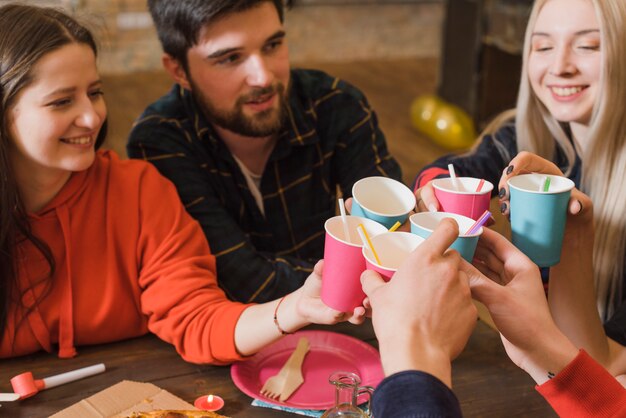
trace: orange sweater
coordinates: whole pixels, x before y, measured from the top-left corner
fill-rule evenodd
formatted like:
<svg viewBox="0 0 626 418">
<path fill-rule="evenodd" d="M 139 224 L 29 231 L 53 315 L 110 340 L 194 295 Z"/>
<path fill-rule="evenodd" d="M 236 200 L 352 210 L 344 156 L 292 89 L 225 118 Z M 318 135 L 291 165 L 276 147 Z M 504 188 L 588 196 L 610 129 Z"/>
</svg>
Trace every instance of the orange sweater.
<svg viewBox="0 0 626 418">
<path fill-rule="evenodd" d="M 172 184 L 161 176 L 152 165 L 138 160 L 122 161 L 113 152 L 99 152 L 93 165 L 86 171 L 73 174 L 67 184 L 47 206 L 29 218 L 34 234 L 48 243 L 57 264 L 53 278 L 45 278 L 48 266 L 40 252 L 27 240 L 18 245 L 18 273 L 22 305 L 10 305 L 7 327 L 0 344 L 0 357 L 18 356 L 42 350 L 50 351 L 58 344 L 60 357 L 73 357 L 76 353 L 74 345 L 98 344 L 139 336 L 151 331 L 174 346 L 185 360 L 198 363 L 225 363 L 240 359 L 234 344 L 234 327 L 246 305 L 228 301 L 216 282 L 215 263 L 200 227 L 185 211 Z M 44 294 L 37 308 L 27 311 Z"/>
</svg>

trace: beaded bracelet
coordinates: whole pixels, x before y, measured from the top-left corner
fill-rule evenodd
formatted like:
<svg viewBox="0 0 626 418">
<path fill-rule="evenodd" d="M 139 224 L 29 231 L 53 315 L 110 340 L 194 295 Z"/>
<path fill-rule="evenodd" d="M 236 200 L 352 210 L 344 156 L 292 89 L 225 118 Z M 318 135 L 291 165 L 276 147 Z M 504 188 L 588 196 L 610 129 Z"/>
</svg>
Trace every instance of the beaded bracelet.
<svg viewBox="0 0 626 418">
<path fill-rule="evenodd" d="M 278 309 L 281 304 L 285 298 L 287 296 L 283 296 L 279 301 L 275 309 L 273 319 L 276 326 L 280 333 L 283 335 L 293 334 L 293 332 L 288 332 L 282 329 L 277 319 L 277 315 Z"/>
</svg>

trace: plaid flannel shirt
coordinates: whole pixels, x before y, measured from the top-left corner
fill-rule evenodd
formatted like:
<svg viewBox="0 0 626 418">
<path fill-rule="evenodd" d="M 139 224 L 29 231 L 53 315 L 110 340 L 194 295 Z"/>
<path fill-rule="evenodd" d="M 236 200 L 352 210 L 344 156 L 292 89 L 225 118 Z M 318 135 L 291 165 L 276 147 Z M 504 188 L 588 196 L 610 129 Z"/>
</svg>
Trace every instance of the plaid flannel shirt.
<svg viewBox="0 0 626 418">
<path fill-rule="evenodd" d="M 335 214 L 338 187 L 345 197 L 350 196 L 353 183 L 364 177 L 377 175 L 388 176 L 401 181 L 401 171 L 395 160 L 389 155 L 384 136 L 379 128 L 376 116 L 362 93 L 347 83 L 315 70 L 292 70 L 286 121 L 262 175 L 261 186 L 265 215 L 261 213 L 248 187 L 244 176 L 228 149 L 205 118 L 189 92 L 177 85 L 167 94 L 147 108 L 132 128 L 127 148 L 130 157 L 144 159 L 154 164 L 160 172 L 174 183 L 187 210 L 201 225 L 216 258 L 219 284 L 231 299 L 246 302 L 264 302 L 286 294 L 301 286 L 317 260 L 323 257 L 324 237 L 324 222 Z"/>
</svg>

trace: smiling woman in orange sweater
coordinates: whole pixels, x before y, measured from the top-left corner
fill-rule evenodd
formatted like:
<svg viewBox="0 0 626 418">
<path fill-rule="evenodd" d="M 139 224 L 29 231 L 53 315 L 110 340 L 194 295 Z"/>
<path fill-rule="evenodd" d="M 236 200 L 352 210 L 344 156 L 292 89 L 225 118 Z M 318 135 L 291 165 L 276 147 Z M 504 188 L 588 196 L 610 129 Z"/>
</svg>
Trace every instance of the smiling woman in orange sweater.
<svg viewBox="0 0 626 418">
<path fill-rule="evenodd" d="M 90 32 L 66 14 L 52 9 L 21 5 L 10 5 L 0 8 L 0 258 L 0 357 L 10 357 L 58 347 L 60 357 L 75 356 L 75 346 L 116 341 L 152 332 L 173 345 L 186 361 L 201 363 L 227 363 L 253 353 L 282 335 L 311 323 L 332 324 L 344 319 L 359 324 L 365 315 L 362 306 L 347 315 L 324 306 L 319 298 L 321 266 L 320 262 L 303 287 L 277 301 L 259 305 L 247 305 L 229 301 L 216 283 L 215 262 L 199 226 L 185 211 L 172 184 L 160 176 L 150 164 L 139 161 L 122 161 L 112 152 L 96 151 L 106 133 L 106 108 L 96 64 L 96 47 Z"/>
</svg>

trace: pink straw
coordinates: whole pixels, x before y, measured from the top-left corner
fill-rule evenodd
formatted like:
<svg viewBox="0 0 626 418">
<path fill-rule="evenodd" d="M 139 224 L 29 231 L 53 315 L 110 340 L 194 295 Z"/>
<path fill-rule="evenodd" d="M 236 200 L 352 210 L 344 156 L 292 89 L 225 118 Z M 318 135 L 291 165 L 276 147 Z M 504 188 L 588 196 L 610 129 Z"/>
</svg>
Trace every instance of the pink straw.
<svg viewBox="0 0 626 418">
<path fill-rule="evenodd" d="M 465 234 L 466 235 L 472 235 L 476 233 L 487 221 L 492 215 L 489 211 L 490 210 L 485 210 L 485 211 L 468 230 Z"/>
<path fill-rule="evenodd" d="M 480 191 L 482 188 L 484 184 L 485 180 L 483 179 L 481 179 L 476 189 L 476 192 L 480 192 Z"/>
</svg>

